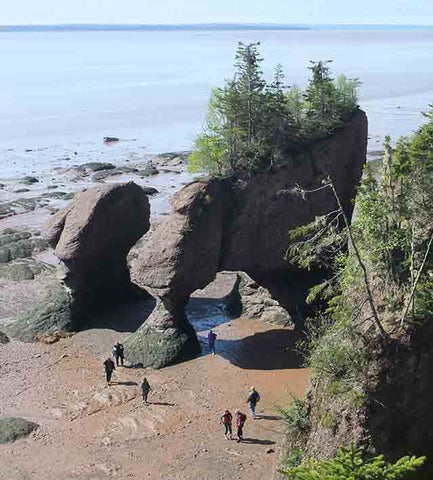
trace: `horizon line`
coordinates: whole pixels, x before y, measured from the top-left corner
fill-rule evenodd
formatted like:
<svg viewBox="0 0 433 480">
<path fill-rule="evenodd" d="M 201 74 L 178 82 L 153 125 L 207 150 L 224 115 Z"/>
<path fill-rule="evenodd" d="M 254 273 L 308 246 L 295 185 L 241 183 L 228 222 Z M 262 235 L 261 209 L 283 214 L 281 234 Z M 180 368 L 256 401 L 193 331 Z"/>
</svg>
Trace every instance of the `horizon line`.
<svg viewBox="0 0 433 480">
<path fill-rule="evenodd" d="M 207 22 L 185 23 L 134 23 L 128 22 L 116 23 L 82 22 L 63 23 L 0 24 L 0 30 L 31 30 L 48 29 L 52 30 L 59 29 L 78 29 L 82 28 L 89 29 L 143 29 L 200 29 L 198 28 L 231 29 L 245 28 L 252 29 L 300 29 L 304 30 L 309 29 L 332 28 L 433 28 L 433 24 L 418 24 L 410 23 L 406 24 L 396 23 L 281 23 L 267 22 L 263 23 L 247 22 Z"/>
</svg>

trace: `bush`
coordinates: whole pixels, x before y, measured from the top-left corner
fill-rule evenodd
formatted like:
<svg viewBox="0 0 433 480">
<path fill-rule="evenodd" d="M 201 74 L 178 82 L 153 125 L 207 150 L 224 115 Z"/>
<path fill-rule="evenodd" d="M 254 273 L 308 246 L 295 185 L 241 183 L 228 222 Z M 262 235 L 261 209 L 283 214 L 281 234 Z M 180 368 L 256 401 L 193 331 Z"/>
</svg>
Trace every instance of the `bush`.
<svg viewBox="0 0 433 480">
<path fill-rule="evenodd" d="M 306 436 L 310 429 L 310 421 L 306 407 L 305 402 L 292 394 L 292 400 L 287 407 L 282 407 L 278 406 L 274 408 L 279 416 L 280 415 L 282 421 L 285 425 L 289 434 L 290 434 L 296 439 L 300 439 Z"/>
<path fill-rule="evenodd" d="M 370 457 L 364 456 L 362 449 L 355 449 L 352 445 L 349 449 L 341 448 L 333 459 L 326 460 L 309 460 L 296 467 L 286 467 L 281 470 L 282 474 L 292 480 L 399 480 L 407 479 L 425 462 L 425 457 L 403 457 L 394 464 L 386 463 L 382 455 L 374 457 Z"/>
</svg>

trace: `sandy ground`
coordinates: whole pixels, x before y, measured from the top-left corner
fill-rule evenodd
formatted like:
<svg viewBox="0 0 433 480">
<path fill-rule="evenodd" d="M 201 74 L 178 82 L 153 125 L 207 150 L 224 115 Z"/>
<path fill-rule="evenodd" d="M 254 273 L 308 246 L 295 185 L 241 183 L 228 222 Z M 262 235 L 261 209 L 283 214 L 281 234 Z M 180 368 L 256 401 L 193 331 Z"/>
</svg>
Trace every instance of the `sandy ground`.
<svg viewBox="0 0 433 480">
<path fill-rule="evenodd" d="M 102 366 L 105 351 L 109 352 L 111 345 L 125 334 L 106 329 L 92 329 L 52 345 L 25 344 L 15 341 L 0 347 L 0 417 L 19 416 L 38 422 L 41 427 L 27 439 L 8 445 L 0 445 L 0 478 L 5 480 L 92 479 L 126 478 L 147 479 L 246 479 L 250 480 L 270 478 L 276 459 L 277 444 L 282 440 L 284 429 L 275 417 L 273 405 L 286 403 L 292 391 L 302 395 L 306 386 L 308 371 L 299 367 L 298 360 L 291 350 L 295 335 L 291 330 L 245 319 L 237 319 L 219 325 L 215 330 L 218 335 L 216 356 L 210 355 L 205 351 L 199 358 L 158 371 L 119 367 L 114 374 L 115 384 L 109 387 L 105 384 Z M 218 418 L 225 408 L 247 411 L 246 396 L 251 385 L 255 385 L 263 397 L 258 406 L 259 421 L 247 420 L 245 430 L 245 443 L 225 440 Z M 138 384 L 146 374 L 153 389 L 148 407 L 142 404 Z M 198 333 L 204 343 L 205 330 Z"/>
<path fill-rule="evenodd" d="M 269 479 L 276 462 L 278 445 L 284 437 L 284 429 L 275 416 L 274 405 L 288 403 L 291 392 L 303 395 L 309 372 L 302 368 L 292 348 L 296 339 L 292 330 L 244 319 L 231 320 L 223 315 L 221 298 L 230 291 L 234 281 L 233 274 L 219 274 L 217 280 L 203 291 L 198 291 L 190 305 L 189 316 L 204 346 L 208 329 L 213 327 L 218 335 L 216 356 L 209 355 L 205 347 L 202 357 L 158 371 L 124 368 L 116 369 L 113 386 L 106 386 L 102 364 L 114 343 L 139 327 L 151 310 L 152 305 L 121 305 L 109 315 L 94 319 L 94 328 L 52 345 L 26 344 L 15 341 L 0 346 L 0 417 L 16 416 L 35 421 L 41 425 L 29 438 L 7 445 L 0 445 L 0 480 L 149 479 L 180 480 Z M 32 281 L 20 282 L 0 281 L 0 327 L 43 299 L 54 276 L 49 272 Z M 153 223 L 169 210 L 168 200 L 189 178 L 182 165 L 169 165 L 171 169 L 151 178 L 138 179 L 124 175 L 106 181 L 111 182 L 134 180 L 141 184 L 154 186 L 161 192 L 151 198 Z M 255 385 L 263 397 L 258 407 L 259 420 L 247 420 L 244 433 L 246 441 L 241 444 L 225 439 L 218 419 L 224 409 L 248 411 L 246 400 L 250 385 Z M 62 190 L 73 191 L 91 186 L 87 179 L 71 184 L 63 175 L 45 175 L 25 195 L 12 193 L 19 185 L 16 179 L 8 179 L 0 193 L 0 201 L 10 201 L 19 196 L 36 196 L 53 184 Z M 6 228 L 41 229 L 53 209 L 37 208 L 33 211 L 0 220 L 0 231 Z M 142 405 L 138 386 L 145 374 L 153 388 L 148 406 Z M 49 250 L 36 257 L 39 261 L 56 264 Z"/>
</svg>

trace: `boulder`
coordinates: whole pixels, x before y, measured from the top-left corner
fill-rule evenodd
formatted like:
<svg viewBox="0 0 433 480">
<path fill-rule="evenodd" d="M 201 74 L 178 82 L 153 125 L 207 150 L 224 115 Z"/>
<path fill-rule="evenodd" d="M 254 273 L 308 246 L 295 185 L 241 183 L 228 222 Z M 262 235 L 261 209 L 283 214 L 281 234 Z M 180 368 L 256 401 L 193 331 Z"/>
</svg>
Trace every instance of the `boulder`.
<svg viewBox="0 0 433 480">
<path fill-rule="evenodd" d="M 224 299 L 225 303 L 225 310 L 230 316 L 237 317 L 241 315 L 246 318 L 256 319 L 273 324 L 286 326 L 294 324 L 291 316 L 287 310 L 281 306 L 277 300 L 273 299 L 268 289 L 261 286 L 244 272 L 237 272 L 238 278 L 230 294 Z"/>
<path fill-rule="evenodd" d="M 338 207 L 330 189 L 318 189 L 329 174 L 333 179 L 336 189 L 348 216 L 352 214 L 355 189 L 359 182 L 366 158 L 367 136 L 367 118 L 363 111 L 357 111 L 347 125 L 328 139 L 317 143 L 292 156 L 281 166 L 250 177 L 240 178 L 197 180 L 176 193 L 172 199 L 172 213 L 156 226 L 149 238 L 144 241 L 131 265 L 131 274 L 134 281 L 158 298 L 160 303 L 144 326 L 125 341 L 129 362 L 160 367 L 195 353 L 200 350 L 195 333 L 186 319 L 185 308 L 191 294 L 212 282 L 219 271 L 243 271 L 250 277 L 240 295 L 241 299 L 251 293 L 252 282 L 257 284 L 254 300 L 246 302 L 244 306 L 250 313 L 271 321 L 288 322 L 297 315 L 297 300 L 305 291 L 305 284 L 300 287 L 300 280 L 307 283 L 312 280 L 285 261 L 285 253 L 289 245 L 289 230 L 311 222 L 316 217 Z M 299 186 L 307 190 L 316 190 L 315 194 L 302 197 L 296 194 Z"/>
<path fill-rule="evenodd" d="M 62 263 L 59 275 L 60 282 L 52 290 L 44 302 L 9 327 L 8 332 L 25 341 L 33 341 L 40 333 L 58 331 L 75 331 L 90 323 L 95 312 L 107 308 L 133 293 L 134 289 L 131 282 L 127 262 L 127 256 L 130 249 L 149 228 L 150 207 L 148 199 L 139 185 L 131 183 L 107 185 L 77 193 L 69 204 L 53 216 L 45 227 L 44 236 Z"/>
<path fill-rule="evenodd" d="M 71 203 L 52 217 L 45 229 L 44 236 L 53 248 L 56 255 L 65 265 L 63 280 L 71 290 L 74 298 L 84 302 L 91 298 L 92 303 L 99 297 L 104 301 L 112 295 L 118 297 L 121 292 L 128 291 L 131 286 L 126 258 L 130 249 L 149 228 L 150 207 L 148 199 L 141 188 L 132 182 L 124 184 L 108 185 L 77 193 Z"/>
<path fill-rule="evenodd" d="M 0 419 L 0 444 L 4 444 L 11 443 L 21 438 L 29 436 L 32 431 L 33 431 L 40 426 L 38 424 L 21 418 L 14 418 L 4 418 Z"/>
</svg>

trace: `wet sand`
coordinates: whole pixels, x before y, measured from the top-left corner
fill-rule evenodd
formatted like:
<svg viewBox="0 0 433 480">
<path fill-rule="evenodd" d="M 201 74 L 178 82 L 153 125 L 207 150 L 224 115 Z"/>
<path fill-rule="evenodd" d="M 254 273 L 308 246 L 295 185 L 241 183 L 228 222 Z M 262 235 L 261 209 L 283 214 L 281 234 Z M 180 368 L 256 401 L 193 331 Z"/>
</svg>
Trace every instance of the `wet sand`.
<svg viewBox="0 0 433 480">
<path fill-rule="evenodd" d="M 284 435 L 284 428 L 275 418 L 274 405 L 287 403 L 292 392 L 302 395 L 307 383 L 308 371 L 300 368 L 298 359 L 288 352 L 293 346 L 294 336 L 291 330 L 241 318 L 220 324 L 215 329 L 218 336 L 216 356 L 210 355 L 205 351 L 199 358 L 158 371 L 118 368 L 115 373 L 113 386 L 107 387 L 103 378 L 102 361 L 114 342 L 126 334 L 106 329 L 95 329 L 80 333 L 51 346 L 14 342 L 0 347 L 1 382 L 2 386 L 0 394 L 1 416 L 20 416 L 37 422 L 42 426 L 27 439 L 0 446 L 0 479 L 89 479 L 124 478 L 179 479 L 269 479 L 276 460 L 276 450 Z M 246 399 L 250 385 L 255 385 L 263 397 L 257 408 L 259 420 L 247 420 L 244 434 L 247 442 L 240 444 L 225 439 L 217 418 L 225 408 L 247 410 Z M 142 406 L 138 386 L 144 374 L 153 388 L 149 398 L 150 405 Z"/>
<path fill-rule="evenodd" d="M 150 313 L 154 303 L 147 301 L 140 305 L 120 305 L 117 310 L 94 319 L 94 327 L 52 345 L 26 344 L 12 340 L 9 344 L 0 345 L 0 417 L 16 416 L 35 421 L 41 425 L 29 438 L 9 445 L 0 445 L 0 479 L 15 480 L 103 479 L 118 478 L 181 480 L 234 479 L 257 480 L 270 477 L 276 461 L 278 446 L 284 437 L 284 429 L 275 416 L 274 405 L 288 403 L 292 392 L 302 396 L 306 388 L 309 372 L 303 368 L 293 349 L 297 339 L 293 330 L 241 318 L 233 321 L 225 315 L 223 297 L 229 293 L 234 281 L 234 273 L 220 273 L 213 284 L 195 294 L 188 307 L 188 316 L 203 346 L 203 355 L 193 360 L 158 371 L 126 368 L 120 368 L 114 373 L 114 386 L 106 387 L 102 365 L 113 344 L 138 328 Z M 107 178 L 105 182 L 123 182 L 132 180 L 141 185 L 156 187 L 159 193 L 150 197 L 153 224 L 168 212 L 170 196 L 191 179 L 183 162 L 173 165 L 163 161 L 157 165 L 162 171 L 151 178 L 127 174 Z M 42 299 L 54 278 L 53 272 L 47 272 L 30 281 L 13 282 L 0 279 L 0 327 Z M 5 179 L 0 194 L 0 202 L 11 201 L 21 197 L 34 198 L 48 191 L 73 192 L 100 184 L 90 181 L 91 175 L 72 181 L 69 170 L 39 175 L 40 182 L 27 187 L 29 192 L 13 193 L 20 188 L 19 177 Z M 246 443 L 225 440 L 218 419 L 224 408 L 247 410 L 246 396 L 251 385 L 255 385 L 263 397 L 258 407 L 259 420 L 248 419 L 245 429 Z M 0 220 L 0 231 L 9 228 L 40 230 L 53 212 L 68 202 L 51 198 L 45 206 Z M 148 407 L 141 404 L 139 386 L 145 374 L 153 388 Z M 218 335 L 216 356 L 207 354 L 206 335 L 211 327 Z M 56 265 L 56 258 L 47 250 L 35 256 L 38 261 Z"/>
</svg>

